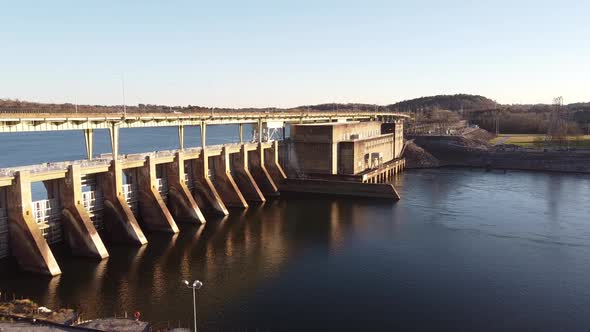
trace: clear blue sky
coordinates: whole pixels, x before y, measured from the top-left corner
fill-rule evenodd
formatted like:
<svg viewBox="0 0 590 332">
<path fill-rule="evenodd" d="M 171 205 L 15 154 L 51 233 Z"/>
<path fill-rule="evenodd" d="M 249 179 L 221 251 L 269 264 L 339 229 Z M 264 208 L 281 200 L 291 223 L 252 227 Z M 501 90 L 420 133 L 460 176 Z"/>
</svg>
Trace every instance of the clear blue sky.
<svg viewBox="0 0 590 332">
<path fill-rule="evenodd" d="M 126 104 L 145 103 L 241 107 L 252 106 L 292 106 L 336 101 L 386 104 L 405 99 L 434 94 L 470 93 L 484 95 L 503 103 L 550 103 L 554 96 L 563 95 L 566 103 L 590 100 L 590 1 L 557 1 L 361 1 L 279 1 L 58 1 L 0 0 L 0 97 L 49 102 L 71 102 L 101 104 L 122 104 L 121 73 L 125 74 Z"/>
</svg>

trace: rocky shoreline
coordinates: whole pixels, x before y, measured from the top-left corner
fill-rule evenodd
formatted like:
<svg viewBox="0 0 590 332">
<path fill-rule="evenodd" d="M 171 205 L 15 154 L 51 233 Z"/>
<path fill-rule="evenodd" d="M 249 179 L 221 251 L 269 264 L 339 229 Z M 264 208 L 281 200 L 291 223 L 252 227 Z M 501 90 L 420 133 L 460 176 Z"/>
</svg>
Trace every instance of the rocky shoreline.
<svg viewBox="0 0 590 332">
<path fill-rule="evenodd" d="M 507 169 L 562 172 L 579 173 L 590 173 L 590 150 L 562 151 L 541 151 L 491 146 L 486 139 L 458 136 L 420 136 L 413 138 L 413 142 L 408 144 L 404 152 L 407 168 L 432 168 L 446 166 L 477 167 L 492 169 Z"/>
</svg>

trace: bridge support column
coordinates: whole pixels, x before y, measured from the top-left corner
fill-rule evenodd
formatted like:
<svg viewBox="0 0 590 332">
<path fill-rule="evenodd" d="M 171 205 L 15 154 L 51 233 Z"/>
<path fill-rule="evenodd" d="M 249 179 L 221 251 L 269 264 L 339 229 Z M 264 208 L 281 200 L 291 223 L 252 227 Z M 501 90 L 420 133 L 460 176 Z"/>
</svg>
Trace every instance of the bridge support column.
<svg viewBox="0 0 590 332">
<path fill-rule="evenodd" d="M 184 149 L 184 125 L 179 125 L 178 129 L 179 141 L 179 151 L 183 151 Z"/>
<path fill-rule="evenodd" d="M 32 201 L 30 176 L 28 171 L 16 171 L 14 184 L 7 189 L 7 194 L 8 216 L 11 250 L 21 268 L 27 271 L 54 276 L 61 274 L 60 268 L 50 248 L 36 222 L 34 218 L 31 205 Z"/>
<path fill-rule="evenodd" d="M 138 223 L 131 209 L 124 198 L 122 191 L 122 171 L 120 163 L 113 160 L 107 173 L 103 173 L 97 176 L 98 183 L 104 196 L 104 215 L 105 227 L 111 241 L 119 243 L 129 243 L 137 245 L 143 245 L 148 242 Z"/>
<path fill-rule="evenodd" d="M 200 129 L 201 133 L 201 146 L 203 149 L 203 151 L 206 147 L 206 131 L 207 127 L 205 122 L 203 121 L 201 121 Z"/>
<path fill-rule="evenodd" d="M 156 166 L 152 156 L 146 156 L 145 166 L 138 168 L 139 209 L 142 223 L 149 231 L 158 231 L 175 234 L 180 232 L 160 193 L 157 188 L 156 179 Z"/>
<path fill-rule="evenodd" d="M 237 126 L 239 126 L 239 143 L 242 144 L 243 144 L 243 124 L 241 123 Z"/>
<path fill-rule="evenodd" d="M 262 143 L 258 143 L 258 148 L 254 151 L 249 151 L 248 161 L 250 171 L 260 188 L 264 194 L 269 196 L 278 195 L 278 188 L 269 173 L 265 166 L 264 157 L 264 149 Z"/>
<path fill-rule="evenodd" d="M 202 213 L 185 182 L 184 174 L 185 176 L 184 158 L 182 152 L 177 152 L 173 163 L 167 164 L 168 186 L 169 184 L 168 199 L 168 207 L 175 220 L 179 221 L 187 221 L 191 223 L 205 223 L 205 218 Z"/>
<path fill-rule="evenodd" d="M 63 213 L 62 224 L 66 240 L 75 255 L 85 256 L 102 259 L 107 258 L 109 255 L 100 236 L 95 228 L 89 215 L 82 203 L 82 193 L 80 165 L 70 165 L 65 179 L 59 181 L 60 193 L 60 198 L 63 209 Z"/>
<path fill-rule="evenodd" d="M 230 165 L 235 181 L 246 200 L 252 202 L 265 202 L 266 200 L 248 168 L 248 153 L 245 145 L 242 145 L 239 153 L 235 153 L 230 155 L 231 160 Z"/>
<path fill-rule="evenodd" d="M 84 134 L 86 147 L 87 157 L 88 161 L 93 159 L 93 148 L 94 144 L 93 143 L 93 129 L 84 129 Z"/>
<path fill-rule="evenodd" d="M 279 162 L 278 145 L 278 141 L 274 141 L 271 148 L 265 149 L 264 150 L 265 155 L 264 159 L 264 163 L 267 170 L 276 185 L 279 186 L 287 177 Z"/>
<path fill-rule="evenodd" d="M 110 136 L 111 140 L 111 144 L 113 159 L 116 162 L 118 162 L 119 142 L 119 126 L 115 123 L 113 123 L 109 129 Z"/>
<path fill-rule="evenodd" d="M 248 205 L 236 183 L 231 173 L 230 164 L 230 155 L 225 145 L 222 149 L 222 153 L 218 156 L 211 156 L 210 162 L 213 170 L 214 184 L 224 204 L 229 207 L 247 208 Z"/>
<path fill-rule="evenodd" d="M 209 158 L 205 147 L 201 152 L 201 156 L 195 162 L 197 167 L 193 167 L 195 182 L 195 199 L 201 208 L 222 215 L 228 215 L 229 213 L 220 196 L 214 186 L 209 176 Z"/>
</svg>

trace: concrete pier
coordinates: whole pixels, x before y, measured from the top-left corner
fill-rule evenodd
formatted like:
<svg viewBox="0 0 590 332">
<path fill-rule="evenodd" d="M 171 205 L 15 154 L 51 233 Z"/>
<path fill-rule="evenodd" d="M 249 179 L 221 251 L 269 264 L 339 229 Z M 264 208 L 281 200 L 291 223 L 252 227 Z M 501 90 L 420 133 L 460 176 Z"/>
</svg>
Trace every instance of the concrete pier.
<svg viewBox="0 0 590 332">
<path fill-rule="evenodd" d="M 248 153 L 245 145 L 241 145 L 239 153 L 230 154 L 230 167 L 235 181 L 246 200 L 250 202 L 265 202 L 266 200 L 262 192 L 253 177 L 249 169 L 248 157 Z"/>
<path fill-rule="evenodd" d="M 209 163 L 209 158 L 205 148 L 203 149 L 198 159 L 193 162 L 195 167 L 191 167 L 194 173 L 195 183 L 194 195 L 195 199 L 199 206 L 202 210 L 209 211 L 221 215 L 228 215 L 229 213 L 226 207 L 212 182 L 210 178 Z"/>
<path fill-rule="evenodd" d="M 32 200 L 31 191 L 31 182 L 28 171 L 20 171 L 15 174 L 14 184 L 7 189 L 7 198 L 9 230 L 12 253 L 23 270 L 38 273 L 54 276 L 61 274 L 60 268 L 48 244 L 42 234 L 33 216 L 31 204 Z"/>
<path fill-rule="evenodd" d="M 105 208 L 104 212 L 105 228 L 111 241 L 118 243 L 128 243 L 138 245 L 143 245 L 147 243 L 147 240 L 137 221 L 131 209 L 125 200 L 122 193 L 122 170 L 119 162 L 113 160 L 107 172 L 102 173 L 98 175 L 98 181 L 104 196 L 104 202 Z"/>
<path fill-rule="evenodd" d="M 278 195 L 278 186 L 277 186 L 266 168 L 264 160 L 264 150 L 263 145 L 259 142 L 257 149 L 252 151 L 248 151 L 248 158 L 249 168 L 251 173 L 259 187 L 265 196 L 274 196 Z"/>
<path fill-rule="evenodd" d="M 145 165 L 138 169 L 139 208 L 142 224 L 150 231 L 157 231 L 175 234 L 180 232 L 170 212 L 156 187 L 156 168 L 154 160 L 151 156 L 147 156 L 145 161 Z"/>
<path fill-rule="evenodd" d="M 264 164 L 266 169 L 276 186 L 280 187 L 280 185 L 287 177 L 282 167 L 279 162 L 279 152 L 278 141 L 272 141 L 272 147 L 264 150 Z"/>
<path fill-rule="evenodd" d="M 202 212 L 189 189 L 185 181 L 185 162 L 183 152 L 177 152 L 172 163 L 166 164 L 166 168 L 168 180 L 168 208 L 173 217 L 177 222 L 202 223 L 206 222 L 205 218 Z"/>
<path fill-rule="evenodd" d="M 107 258 L 109 255 L 100 236 L 95 228 L 89 215 L 82 203 L 81 174 L 79 165 L 69 165 L 65 179 L 58 180 L 60 194 L 60 198 L 63 209 L 63 215 L 62 222 L 65 238 L 74 255 L 86 256 L 101 259 Z"/>
<path fill-rule="evenodd" d="M 228 207 L 248 208 L 248 204 L 245 199 L 235 181 L 232 175 L 230 167 L 230 154 L 227 147 L 223 146 L 221 155 L 209 157 L 210 167 L 212 171 L 213 183 L 223 202 Z"/>
</svg>

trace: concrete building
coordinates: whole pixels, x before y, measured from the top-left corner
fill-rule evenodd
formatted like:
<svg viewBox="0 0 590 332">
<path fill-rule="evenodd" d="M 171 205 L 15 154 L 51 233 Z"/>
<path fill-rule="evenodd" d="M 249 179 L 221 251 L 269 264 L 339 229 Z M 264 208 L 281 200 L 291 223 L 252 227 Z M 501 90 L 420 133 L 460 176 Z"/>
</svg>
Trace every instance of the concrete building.
<svg viewBox="0 0 590 332">
<path fill-rule="evenodd" d="M 403 147 L 403 122 L 384 123 L 376 121 L 369 122 L 357 122 L 335 123 L 334 122 L 292 125 L 291 130 L 289 147 L 287 154 L 288 164 L 298 172 L 307 176 L 320 175 L 355 175 L 371 169 L 377 168 L 399 158 Z"/>
</svg>

